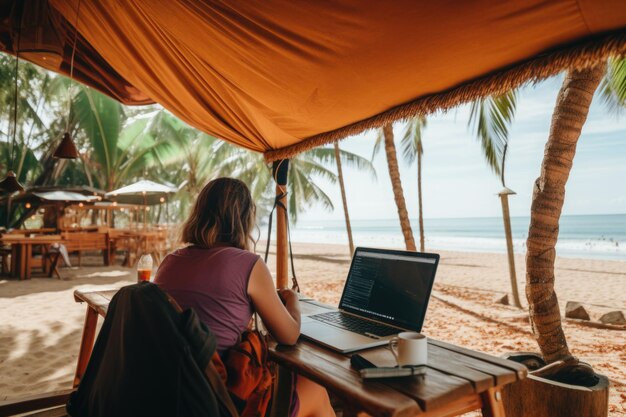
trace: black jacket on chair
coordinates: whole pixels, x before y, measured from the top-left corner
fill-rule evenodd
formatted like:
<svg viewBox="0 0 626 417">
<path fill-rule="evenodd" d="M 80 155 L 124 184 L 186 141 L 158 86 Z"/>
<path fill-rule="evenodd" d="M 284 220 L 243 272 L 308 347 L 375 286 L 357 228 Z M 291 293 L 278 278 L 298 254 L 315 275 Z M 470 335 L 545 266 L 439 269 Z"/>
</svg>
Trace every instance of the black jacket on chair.
<svg viewBox="0 0 626 417">
<path fill-rule="evenodd" d="M 72 417 L 137 416 L 225 416 L 230 415 L 225 404 L 231 398 L 223 398 L 223 394 L 212 386 L 204 372 L 216 348 L 216 339 L 206 326 L 198 320 L 194 311 L 188 310 L 180 313 L 171 305 L 166 296 L 155 284 L 141 283 L 122 288 L 112 299 L 103 325 L 95 344 L 87 369 L 78 389 L 71 397 L 66 409 Z"/>
</svg>

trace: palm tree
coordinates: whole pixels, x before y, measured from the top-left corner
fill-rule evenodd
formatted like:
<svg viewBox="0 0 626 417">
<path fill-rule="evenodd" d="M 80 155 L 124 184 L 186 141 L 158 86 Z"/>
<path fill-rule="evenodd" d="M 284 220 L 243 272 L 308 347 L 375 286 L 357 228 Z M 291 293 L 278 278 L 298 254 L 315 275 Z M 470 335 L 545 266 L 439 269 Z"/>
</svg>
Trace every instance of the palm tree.
<svg viewBox="0 0 626 417">
<path fill-rule="evenodd" d="M 337 173 L 343 205 L 346 230 L 348 237 L 349 248 L 350 254 L 354 253 L 354 246 L 351 226 L 347 202 L 345 186 L 342 167 L 341 161 L 340 150 L 338 142 L 334 142 L 334 148 L 335 158 L 337 169 Z"/>
<path fill-rule="evenodd" d="M 55 113 L 56 106 L 54 81 L 57 77 L 30 63 L 20 61 L 17 76 L 18 85 L 17 96 L 17 112 L 16 145 L 14 151 L 12 145 L 6 145 L 12 140 L 9 136 L 9 126 L 13 126 L 13 114 L 10 110 L 16 97 L 14 93 L 15 79 L 15 58 L 3 54 L 0 58 L 0 104 L 5 110 L 0 118 L 0 125 L 7 136 L 7 142 L 2 144 L 2 155 L 0 159 L 0 167 L 4 172 L 11 164 L 19 181 L 24 184 L 32 183 L 42 171 L 41 166 L 35 155 L 39 153 L 41 149 L 46 147 L 54 137 L 55 117 L 52 117 L 53 122 L 48 125 L 43 121 L 43 114 L 49 115 Z"/>
<path fill-rule="evenodd" d="M 333 161 L 337 168 L 337 181 L 339 184 L 342 197 L 342 201 L 346 226 L 346 230 L 348 235 L 350 254 L 354 253 L 354 246 L 351 227 L 348 210 L 343 171 L 343 166 L 352 167 L 362 172 L 366 172 L 375 180 L 377 176 L 373 164 L 368 160 L 353 153 L 342 150 L 336 141 L 331 154 L 330 149 L 324 147 L 318 148 L 315 158 L 327 165 L 331 165 Z"/>
<path fill-rule="evenodd" d="M 316 179 L 323 178 L 331 184 L 337 184 L 338 176 L 329 168 L 336 162 L 335 149 L 328 147 L 320 147 L 302 153 L 294 157 L 290 161 L 288 177 L 288 207 L 290 218 L 293 223 L 297 222 L 298 215 L 314 204 L 319 204 L 331 211 L 334 207 L 331 199 L 321 187 L 316 183 Z M 355 167 L 356 169 L 363 170 L 375 177 L 375 171 L 370 161 L 356 154 L 340 149 L 340 157 L 342 164 Z M 269 168 L 255 180 L 262 184 L 268 184 L 268 191 L 271 195 L 273 185 Z M 254 175 L 259 171 L 247 171 Z M 251 182 L 253 189 L 255 184 Z"/>
<path fill-rule="evenodd" d="M 477 137 L 480 141 L 484 156 L 488 164 L 495 174 L 500 176 L 503 190 L 498 194 L 501 200 L 507 248 L 510 281 L 514 303 L 516 307 L 521 308 L 521 304 L 517 282 L 513 247 L 508 199 L 509 195 L 516 193 L 506 187 L 504 173 L 506 152 L 508 148 L 509 132 L 515 114 L 518 93 L 516 89 L 503 94 L 478 100 L 472 103 L 468 125 L 475 129 Z"/>
<path fill-rule="evenodd" d="M 422 159 L 423 151 L 422 134 L 427 122 L 425 117 L 415 117 L 409 120 L 405 128 L 405 132 L 401 142 L 403 156 L 406 162 L 410 165 L 417 160 L 417 176 L 418 198 L 418 220 L 420 240 L 420 251 L 425 252 L 425 244 L 423 220 L 422 191 Z"/>
<path fill-rule="evenodd" d="M 229 176 L 241 179 L 247 184 L 258 207 L 258 215 L 261 220 L 270 210 L 274 200 L 273 181 L 270 168 L 261 155 L 229 144 L 190 127 L 166 112 L 160 112 L 159 119 L 152 122 L 151 135 L 175 145 L 180 157 L 177 170 L 170 170 L 170 175 L 175 178 L 186 178 L 186 192 L 181 197 L 189 202 L 194 198 L 207 181 L 220 176 Z M 312 204 L 320 204 L 329 209 L 334 208 L 331 199 L 316 183 L 317 178 L 324 178 L 334 185 L 339 177 L 327 167 L 335 162 L 335 153 L 332 148 L 320 147 L 298 155 L 291 160 L 288 181 L 289 187 L 288 202 L 291 221 L 295 224 L 299 214 Z M 343 163 L 369 172 L 375 177 L 375 171 L 370 161 L 352 153 L 341 150 L 340 156 Z"/>
<path fill-rule="evenodd" d="M 576 371 L 580 373 L 593 373 L 590 367 L 581 363 L 571 355 L 563 332 L 558 302 L 554 289 L 554 265 L 556 256 L 555 247 L 558 238 L 559 222 L 565 195 L 565 188 L 572 165 L 577 143 L 596 89 L 601 81 L 606 67 L 602 65 L 594 68 L 582 70 L 570 70 L 566 76 L 558 96 L 542 163 L 540 177 L 536 180 L 532 197 L 531 218 L 527 243 L 526 268 L 526 290 L 533 328 L 540 350 L 546 362 L 556 364 L 548 367 L 543 373 L 545 376 L 558 372 Z"/>
<path fill-rule="evenodd" d="M 84 133 L 89 144 L 87 151 L 83 153 L 85 169 L 93 179 L 95 185 L 109 191 L 121 186 L 126 181 L 147 175 L 148 170 L 177 160 L 179 156 L 175 151 L 176 144 L 162 138 L 155 137 L 152 133 L 152 124 L 158 122 L 158 118 L 163 116 L 158 112 L 152 117 L 145 116 L 127 120 L 121 104 L 87 87 L 82 86 L 72 102 L 72 111 L 78 126 Z"/>
<path fill-rule="evenodd" d="M 570 354 L 561 324 L 559 307 L 554 288 L 554 264 L 556 255 L 555 248 L 558 237 L 558 225 L 564 199 L 565 185 L 571 169 L 576 146 L 583 125 L 586 119 L 593 95 L 601 81 L 600 90 L 604 101 L 611 112 L 618 113 L 626 106 L 626 59 L 609 59 L 606 72 L 602 66 L 581 71 L 571 70 L 567 75 L 560 90 L 552 119 L 552 123 L 541 169 L 541 175 L 535 183 L 532 201 L 531 218 L 527 242 L 526 269 L 526 293 L 529 303 L 531 320 L 538 345 L 547 363 L 554 363 L 539 374 L 545 376 L 562 372 L 563 368 L 574 373 L 589 374 L 593 372 Z M 509 125 L 513 112 L 504 102 L 503 115 L 512 115 L 507 119 L 500 117 L 493 118 L 501 125 Z M 503 160 L 501 178 L 504 186 L 504 160 Z M 503 148 L 503 158 L 506 151 L 506 142 Z"/>
<path fill-rule="evenodd" d="M 388 166 L 389 173 L 402 232 L 404 237 L 406 249 L 411 251 L 415 251 L 416 247 L 409 219 L 402 187 L 399 170 L 394 139 L 393 126 L 387 123 L 383 128 L 379 129 L 373 152 L 372 159 L 378 152 L 382 143 L 384 142 Z"/>
</svg>

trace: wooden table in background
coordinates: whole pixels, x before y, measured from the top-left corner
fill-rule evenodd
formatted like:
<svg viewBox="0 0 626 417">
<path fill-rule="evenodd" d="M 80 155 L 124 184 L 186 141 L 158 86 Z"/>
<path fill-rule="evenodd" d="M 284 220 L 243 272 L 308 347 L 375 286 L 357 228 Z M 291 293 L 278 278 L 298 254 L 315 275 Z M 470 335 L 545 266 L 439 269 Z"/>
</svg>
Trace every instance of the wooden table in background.
<svg viewBox="0 0 626 417">
<path fill-rule="evenodd" d="M 505 416 L 500 391 L 503 386 L 524 378 L 528 372 L 524 366 L 507 360 L 429 338 L 427 374 L 423 377 L 397 378 L 370 380 L 362 380 L 356 370 L 351 367 L 349 356 L 340 354 L 301 339 L 295 346 L 282 346 L 270 342 L 270 358 L 281 366 L 304 376 L 323 386 L 345 402 L 344 416 L 354 416 L 363 411 L 375 417 L 436 416 L 441 417 L 457 415 L 482 408 L 483 416 Z M 77 302 L 87 302 L 87 309 L 74 383 L 76 387 L 86 368 L 93 347 L 98 316 L 105 316 L 111 299 L 117 290 L 87 292 L 75 291 L 74 295 Z M 325 310 L 329 307 L 313 302 L 301 303 L 303 312 L 312 313 Z M 385 354 L 386 347 L 380 347 L 381 353 Z"/>
<path fill-rule="evenodd" d="M 53 243 L 61 242 L 61 237 L 58 235 L 47 235 L 35 236 L 27 237 L 8 234 L 0 237 L 0 244 L 5 245 L 11 245 L 12 250 L 11 259 L 11 275 L 23 279 L 30 279 L 32 270 L 32 248 L 37 245 L 42 246 L 47 246 Z"/>
</svg>

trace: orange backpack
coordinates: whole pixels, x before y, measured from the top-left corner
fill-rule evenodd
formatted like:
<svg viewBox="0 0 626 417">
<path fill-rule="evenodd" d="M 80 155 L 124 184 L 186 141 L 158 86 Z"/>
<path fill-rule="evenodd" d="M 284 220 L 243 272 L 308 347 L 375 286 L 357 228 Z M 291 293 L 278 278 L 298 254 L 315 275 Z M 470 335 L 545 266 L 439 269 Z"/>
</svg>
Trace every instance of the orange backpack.
<svg viewBox="0 0 626 417">
<path fill-rule="evenodd" d="M 240 412 L 240 417 L 248 417 L 265 416 L 272 394 L 274 378 L 268 363 L 268 349 L 266 339 L 257 330 L 246 330 L 241 337 L 241 341 L 226 352 L 223 361 L 217 353 L 212 356 L 212 361 L 226 385 L 231 397 L 235 397 L 237 403 L 246 403 Z"/>
<path fill-rule="evenodd" d="M 223 361 L 216 350 L 205 370 L 205 374 L 214 390 L 223 392 L 224 387 L 219 387 L 220 383 L 214 376 L 216 372 L 225 384 L 229 395 L 239 404 L 245 404 L 239 413 L 239 417 L 250 417 L 265 416 L 271 399 L 274 383 L 274 376 L 269 366 L 268 359 L 268 347 L 264 336 L 257 330 L 246 330 L 242 335 L 239 343 L 227 350 Z M 183 310 L 169 294 L 165 293 L 170 303 L 180 314 Z M 232 417 L 236 415 L 232 402 L 224 405 Z M 257 329 L 259 324 L 255 321 Z"/>
</svg>

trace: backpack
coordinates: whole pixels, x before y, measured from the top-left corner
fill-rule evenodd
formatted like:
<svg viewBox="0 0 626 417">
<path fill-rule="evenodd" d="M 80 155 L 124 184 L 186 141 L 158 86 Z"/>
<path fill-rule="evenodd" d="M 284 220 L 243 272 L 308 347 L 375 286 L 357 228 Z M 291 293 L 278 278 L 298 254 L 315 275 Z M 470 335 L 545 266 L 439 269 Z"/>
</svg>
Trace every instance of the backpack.
<svg viewBox="0 0 626 417">
<path fill-rule="evenodd" d="M 239 343 L 226 351 L 222 359 L 218 353 L 214 352 L 205 372 L 206 376 L 217 373 L 226 386 L 228 392 L 239 413 L 239 417 L 254 417 L 266 415 L 272 398 L 275 379 L 273 370 L 269 366 L 267 341 L 260 331 L 248 329 L 241 336 Z M 172 297 L 167 294 L 168 299 L 177 311 L 183 311 Z M 291 381 L 286 385 L 281 383 L 280 390 L 286 389 L 291 391 Z M 214 388 L 220 384 L 209 378 L 209 381 Z M 289 403 L 285 409 L 279 408 L 279 413 L 288 411 Z M 255 328 L 259 328 L 257 320 Z"/>
<path fill-rule="evenodd" d="M 246 330 L 242 335 L 239 343 L 226 351 L 222 360 L 216 353 L 212 358 L 212 362 L 222 377 L 231 396 L 239 409 L 240 417 L 248 417 L 265 416 L 272 396 L 272 390 L 274 382 L 274 376 L 268 362 L 268 347 L 265 338 L 256 330 Z"/>
</svg>

